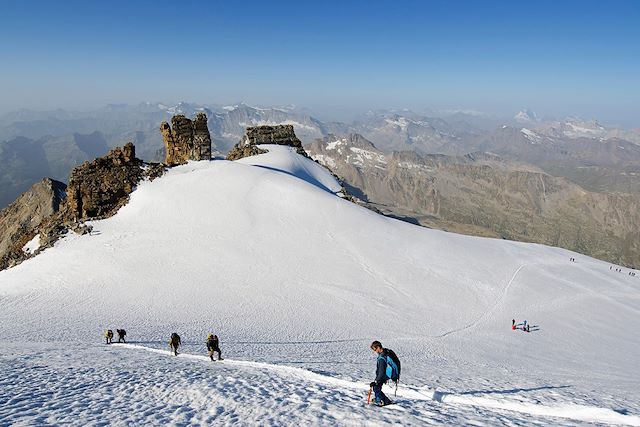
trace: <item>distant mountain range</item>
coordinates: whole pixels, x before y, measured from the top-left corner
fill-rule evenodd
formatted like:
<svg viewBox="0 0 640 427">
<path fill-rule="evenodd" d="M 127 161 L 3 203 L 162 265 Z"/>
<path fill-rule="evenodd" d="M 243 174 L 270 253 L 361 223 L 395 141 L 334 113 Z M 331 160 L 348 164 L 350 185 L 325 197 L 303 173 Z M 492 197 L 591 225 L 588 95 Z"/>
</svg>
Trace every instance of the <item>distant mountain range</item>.
<svg viewBox="0 0 640 427">
<path fill-rule="evenodd" d="M 435 213 L 433 203 L 439 203 L 441 213 L 446 200 L 428 193 L 432 190 L 444 194 L 440 185 L 431 187 L 418 179 L 414 187 L 403 188 L 395 174 L 406 175 L 409 181 L 417 178 L 407 176 L 415 171 L 389 165 L 406 162 L 406 157 L 416 164 L 438 160 L 431 179 L 445 173 L 459 193 L 476 192 L 484 197 L 495 197 L 501 185 L 509 186 L 514 174 L 524 168 L 535 175 L 534 182 L 562 178 L 566 181 L 553 181 L 552 187 L 561 186 L 568 195 L 606 193 L 607 202 L 592 201 L 598 208 L 584 207 L 588 197 L 577 203 L 594 216 L 607 214 L 608 205 L 632 206 L 640 195 L 640 129 L 609 128 L 594 120 L 587 121 L 574 118 L 560 120 L 539 115 L 531 110 L 523 110 L 510 119 L 501 119 L 473 111 L 436 111 L 425 114 L 404 110 L 369 111 L 350 123 L 322 121 L 304 109 L 293 107 L 256 107 L 241 103 L 234 105 L 204 105 L 180 102 L 176 104 L 146 103 L 135 105 L 111 105 L 87 112 L 21 110 L 0 116 L 0 208 L 4 207 L 35 183 L 47 177 L 66 182 L 70 170 L 76 165 L 104 154 L 111 148 L 129 141 L 135 142 L 139 158 L 150 161 L 163 159 L 163 146 L 158 124 L 177 113 L 191 117 L 197 112 L 206 112 L 215 154 L 224 154 L 241 139 L 247 126 L 292 124 L 299 139 L 307 145 L 316 142 L 315 154 L 342 166 L 336 170 L 355 193 L 366 193 L 369 199 L 388 206 L 398 216 L 419 217 L 420 223 L 431 224 L 425 218 Z M 437 227 L 458 230 L 473 227 L 474 233 L 528 240 L 522 229 L 496 229 L 497 225 L 464 216 L 462 206 L 455 216 L 452 204 L 447 219 Z M 454 166 L 465 171 L 478 165 L 477 159 L 484 159 L 483 167 L 491 167 L 494 176 L 491 188 L 496 194 L 479 191 L 475 181 L 461 178 L 448 169 Z M 346 138 L 350 145 L 347 158 L 335 157 L 337 150 L 328 154 L 322 147 Z M 520 209 L 530 208 L 529 198 L 510 197 L 509 206 Z M 486 206 L 495 222 L 502 202 L 494 200 Z M 541 213 L 558 212 L 562 206 L 559 200 L 552 207 L 547 200 Z M 357 173 L 345 170 L 347 163 L 357 169 L 358 149 L 364 165 Z M 617 239 L 629 232 L 625 224 L 620 233 L 612 232 Z M 369 164 L 383 158 L 387 164 L 376 167 Z M 548 236 L 543 239 L 529 239 L 554 244 L 554 240 Z M 464 157 L 473 152 L 475 164 Z M 579 249 L 573 242 L 563 246 Z M 434 155 L 449 155 L 445 161 Z"/>
<path fill-rule="evenodd" d="M 345 137 L 329 136 L 305 147 L 313 159 L 328 167 L 342 179 L 346 188 L 370 206 L 390 216 L 430 227 L 466 234 L 540 243 L 562 247 L 620 264 L 637 265 L 640 258 L 640 196 L 620 193 L 601 193 L 588 191 L 564 178 L 554 177 L 533 166 L 482 152 L 458 156 L 435 154 L 423 155 L 410 151 L 384 153 L 359 134 L 351 134 Z"/>
</svg>

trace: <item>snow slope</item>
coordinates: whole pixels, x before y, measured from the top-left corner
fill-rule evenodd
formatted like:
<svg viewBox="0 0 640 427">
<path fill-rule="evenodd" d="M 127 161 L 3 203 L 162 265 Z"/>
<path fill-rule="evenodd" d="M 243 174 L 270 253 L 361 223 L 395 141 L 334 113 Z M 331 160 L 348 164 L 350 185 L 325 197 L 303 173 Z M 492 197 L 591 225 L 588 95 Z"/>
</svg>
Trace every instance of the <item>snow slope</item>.
<svg viewBox="0 0 640 427">
<path fill-rule="evenodd" d="M 640 357 L 640 343 L 630 332 L 640 328 L 640 277 L 611 271 L 608 264 L 560 249 L 530 244 L 464 236 L 418 227 L 378 215 L 334 195 L 341 187 L 322 167 L 284 147 L 270 147 L 269 153 L 237 161 L 196 162 L 173 168 L 162 178 L 142 183 L 116 216 L 93 223 L 94 233 L 83 236 L 69 235 L 38 256 L 0 274 L 0 361 L 4 375 L 0 383 L 0 420 L 30 424 L 57 423 L 97 424 L 114 408 L 120 408 L 118 422 L 140 424 L 193 424 L 215 422 L 233 424 L 361 424 L 382 422 L 410 424 L 572 424 L 590 422 L 640 425 L 640 378 L 636 366 Z M 397 351 L 404 364 L 398 406 L 381 410 L 361 407 L 375 368 L 375 358 L 367 345 L 375 338 Z M 174 358 L 158 353 L 173 330 L 181 333 L 186 353 L 203 355 L 205 334 L 214 330 L 221 338 L 226 361 L 219 364 L 184 354 Z M 100 340 L 105 328 L 125 327 L 137 347 L 105 346 Z M 528 320 L 534 327 L 531 333 L 510 330 L 511 319 Z"/>
<path fill-rule="evenodd" d="M 267 169 L 282 172 L 296 177 L 316 186 L 333 193 L 338 193 L 342 191 L 342 187 L 328 170 L 319 166 L 315 161 L 296 154 L 294 149 L 288 146 L 270 145 L 260 145 L 269 152 L 258 156 L 253 156 L 241 159 L 237 161 L 239 163 L 257 166 Z"/>
</svg>

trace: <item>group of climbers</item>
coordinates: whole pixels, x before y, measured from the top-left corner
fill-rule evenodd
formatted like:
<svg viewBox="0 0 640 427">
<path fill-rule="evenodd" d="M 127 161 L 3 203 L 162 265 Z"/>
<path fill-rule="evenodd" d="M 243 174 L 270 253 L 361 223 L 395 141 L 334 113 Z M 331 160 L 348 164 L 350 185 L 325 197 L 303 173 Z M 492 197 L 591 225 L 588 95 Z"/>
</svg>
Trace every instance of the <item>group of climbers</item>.
<svg viewBox="0 0 640 427">
<path fill-rule="evenodd" d="M 380 341 L 375 340 L 371 343 L 370 348 L 376 355 L 376 376 L 374 381 L 370 383 L 368 403 L 380 406 L 384 406 L 394 403 L 382 392 L 382 386 L 391 380 L 395 385 L 397 391 L 401 368 L 401 363 L 394 351 L 383 347 Z M 223 360 L 220 349 L 218 336 L 214 334 L 209 334 L 206 343 L 208 354 L 211 360 L 214 361 L 214 354 L 218 353 L 218 360 Z M 175 332 L 171 334 L 169 341 L 169 347 L 175 356 L 179 355 L 178 350 L 181 344 L 181 337 Z M 112 343 L 113 335 L 113 330 L 106 330 L 105 335 L 108 344 Z M 119 336 L 118 342 L 124 341 L 126 333 L 123 329 L 116 329 Z M 374 398 L 371 402 L 371 394 L 372 390 L 374 394 Z"/>
<path fill-rule="evenodd" d="M 112 329 L 107 329 L 104 334 L 106 341 L 107 344 L 111 344 L 113 341 L 113 337 L 114 335 Z M 116 329 L 116 331 L 118 335 L 118 343 L 122 342 L 126 343 L 125 337 L 127 332 L 123 329 Z"/>
<path fill-rule="evenodd" d="M 210 357 L 211 361 L 215 361 L 214 357 L 214 353 L 218 353 L 218 357 L 217 360 L 223 360 L 220 349 L 218 336 L 213 334 L 209 334 L 207 338 L 206 345 L 209 357 Z M 169 345 L 170 349 L 176 357 L 178 354 L 178 348 L 181 344 L 181 338 L 176 332 L 172 333 L 169 341 Z"/>
<path fill-rule="evenodd" d="M 217 360 L 223 360 L 220 349 L 218 336 L 210 333 L 207 338 L 206 344 L 209 356 L 212 361 L 215 361 L 214 357 L 214 353 L 218 353 Z M 176 357 L 178 354 L 178 349 L 181 344 L 181 337 L 175 332 L 171 334 L 169 341 L 169 347 Z M 114 335 L 112 329 L 106 330 L 104 335 L 106 340 L 106 344 L 112 344 Z M 122 342 L 126 343 L 125 337 L 127 332 L 123 329 L 116 329 L 118 336 L 118 343 Z"/>
</svg>

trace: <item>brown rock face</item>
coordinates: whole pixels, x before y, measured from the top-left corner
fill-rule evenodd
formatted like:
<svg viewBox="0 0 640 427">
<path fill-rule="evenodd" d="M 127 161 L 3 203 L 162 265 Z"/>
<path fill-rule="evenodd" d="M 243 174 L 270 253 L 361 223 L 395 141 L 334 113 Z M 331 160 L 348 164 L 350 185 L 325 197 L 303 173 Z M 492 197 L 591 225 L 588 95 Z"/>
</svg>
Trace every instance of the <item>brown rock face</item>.
<svg viewBox="0 0 640 427">
<path fill-rule="evenodd" d="M 38 234 L 38 229 L 43 221 L 48 217 L 58 212 L 65 197 L 66 184 L 47 178 L 35 184 L 15 201 L 0 212 L 0 270 L 7 268 L 18 263 L 30 255 L 22 250 L 23 246 Z"/>
<path fill-rule="evenodd" d="M 256 145 L 265 144 L 287 145 L 297 148 L 302 148 L 301 142 L 295 134 L 293 125 L 277 125 L 275 126 L 262 126 L 248 127 L 244 138 L 248 143 Z"/>
<path fill-rule="evenodd" d="M 248 127 L 241 141 L 230 150 L 227 156 L 227 160 L 237 160 L 241 158 L 263 153 L 267 151 L 259 149 L 258 145 L 270 144 L 283 145 L 294 147 L 298 153 L 307 157 L 308 156 L 303 147 L 301 142 L 296 136 L 292 125 L 277 125 L 275 126 L 262 126 Z"/>
<path fill-rule="evenodd" d="M 68 198 L 66 214 L 74 221 L 107 217 L 116 212 L 128 199 L 128 194 L 132 192 L 136 185 L 144 176 L 143 164 L 141 160 L 135 158 L 135 148 L 132 143 L 128 143 L 122 148 L 116 148 L 112 150 L 105 156 L 83 164 L 77 167 L 72 171 L 67 189 Z"/>
<path fill-rule="evenodd" d="M 160 126 L 160 130 L 162 134 L 165 147 L 165 164 L 172 166 L 175 165 L 183 164 L 190 160 L 210 160 L 211 156 L 211 139 L 207 124 L 207 116 L 203 113 L 197 113 L 193 121 L 182 115 L 177 115 L 172 117 L 171 122 L 171 126 L 166 122 L 162 122 Z"/>
</svg>

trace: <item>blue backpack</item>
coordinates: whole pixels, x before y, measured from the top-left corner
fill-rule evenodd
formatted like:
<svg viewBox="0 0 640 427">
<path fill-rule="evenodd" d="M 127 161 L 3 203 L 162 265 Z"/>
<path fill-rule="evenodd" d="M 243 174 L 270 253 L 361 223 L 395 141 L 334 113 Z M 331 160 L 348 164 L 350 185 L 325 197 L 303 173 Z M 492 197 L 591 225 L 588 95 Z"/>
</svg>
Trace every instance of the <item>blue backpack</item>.
<svg viewBox="0 0 640 427">
<path fill-rule="evenodd" d="M 378 358 L 382 358 L 386 363 L 386 376 L 393 381 L 397 383 L 399 379 L 400 375 L 400 361 L 392 350 L 388 350 L 384 353 L 379 355 Z"/>
</svg>

